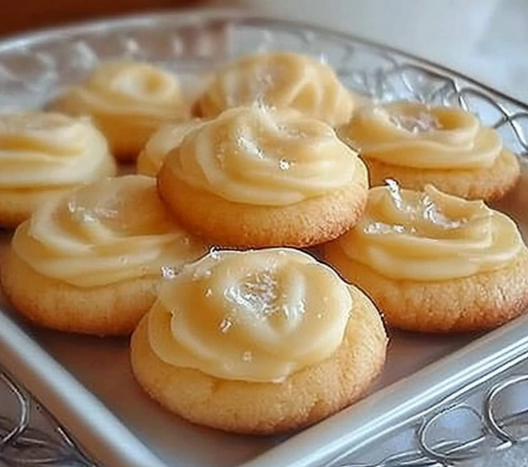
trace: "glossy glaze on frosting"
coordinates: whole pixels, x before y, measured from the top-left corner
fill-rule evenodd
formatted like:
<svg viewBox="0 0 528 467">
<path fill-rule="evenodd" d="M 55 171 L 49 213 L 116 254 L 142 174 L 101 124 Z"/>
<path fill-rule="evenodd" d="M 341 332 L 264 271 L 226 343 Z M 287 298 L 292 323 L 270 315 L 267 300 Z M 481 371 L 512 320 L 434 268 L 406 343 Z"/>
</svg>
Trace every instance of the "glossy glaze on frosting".
<svg viewBox="0 0 528 467">
<path fill-rule="evenodd" d="M 351 94 L 339 81 L 332 69 L 324 63 L 302 55 L 286 52 L 251 55 L 244 57 L 220 70 L 214 77 L 205 94 L 199 102 L 203 116 L 216 116 L 225 109 L 245 105 L 251 105 L 255 103 L 273 108 L 293 108 L 309 116 L 323 120 L 333 126 L 345 123 L 351 116 L 354 105 L 354 100 Z"/>
<path fill-rule="evenodd" d="M 373 159 L 389 164 L 420 169 L 476 169 L 491 166 L 502 151 L 502 143 L 500 135 L 496 130 L 482 126 L 476 116 L 459 108 L 435 106 L 428 106 L 424 104 L 399 101 L 381 106 L 365 106 L 358 111 L 349 123 L 341 128 L 340 134 L 365 157 Z"/>
<path fill-rule="evenodd" d="M 338 138 L 332 128 L 323 122 L 306 117 L 293 110 L 270 110 L 257 106 L 230 109 L 188 133 L 179 147 L 168 155 L 166 161 L 167 167 L 176 177 L 194 187 L 214 194 L 230 201 L 248 204 L 278 206 L 293 204 L 343 188 L 355 179 L 358 156 Z"/>
<path fill-rule="evenodd" d="M 149 341 L 153 350 L 161 360 L 178 367 L 194 368 L 214 377 L 255 382 L 280 382 L 294 372 L 328 358 L 341 344 L 352 307 L 352 299 L 348 287 L 333 270 L 306 254 L 293 249 L 275 248 L 266 250 L 240 252 L 234 251 L 214 251 L 194 264 L 186 266 L 177 277 L 164 283 L 158 300 L 149 314 Z"/>
<path fill-rule="evenodd" d="M 28 112 L 15 114 L 0 115 L 0 188 L 5 189 L 66 187 L 100 178 L 102 167 L 108 172 L 112 166 L 107 143 L 104 137 L 89 121 L 71 118 L 57 113 L 45 112 Z"/>
<path fill-rule="evenodd" d="M 123 177 L 106 179 L 74 191 L 59 199 L 45 205 L 17 229 L 12 245 L 17 254 L 30 266 L 42 275 L 60 280 L 78 287 L 102 286 L 125 280 L 148 277 L 160 277 L 164 274 L 173 275 L 185 263 L 195 260 L 207 252 L 207 248 L 203 243 L 192 237 L 175 224 L 157 195 L 155 179 L 137 174 Z"/>
<path fill-rule="evenodd" d="M 508 216 L 487 207 L 482 201 L 469 201 L 442 193 L 430 185 L 422 192 L 400 189 L 394 180 L 387 186 L 370 189 L 365 215 L 360 223 L 337 241 L 343 251 L 348 257 L 368 266 L 387 277 L 417 281 L 445 280 L 458 278 L 498 269 L 509 263 L 522 248 L 523 243 L 516 225 Z"/>
</svg>

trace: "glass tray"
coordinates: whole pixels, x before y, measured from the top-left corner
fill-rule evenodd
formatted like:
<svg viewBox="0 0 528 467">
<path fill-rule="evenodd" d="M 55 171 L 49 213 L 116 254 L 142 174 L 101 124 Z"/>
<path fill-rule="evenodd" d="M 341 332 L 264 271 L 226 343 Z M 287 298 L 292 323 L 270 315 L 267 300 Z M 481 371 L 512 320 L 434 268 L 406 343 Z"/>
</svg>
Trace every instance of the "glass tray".
<svg viewBox="0 0 528 467">
<path fill-rule="evenodd" d="M 351 466 L 350 456 L 393 432 L 425 419 L 434 424 L 438 405 L 451 402 L 485 384 L 496 384 L 504 372 L 521 364 L 528 355 L 528 316 L 522 317 L 492 333 L 434 337 L 392 332 L 386 369 L 366 398 L 340 413 L 296 435 L 277 437 L 255 437 L 232 435 L 192 425 L 162 410 L 142 393 L 131 375 L 127 339 L 106 339 L 57 333 L 32 327 L 23 322 L 0 299 L 0 355 L 6 371 L 42 402 L 96 464 L 109 467 L 178 467 Z M 61 91 L 86 76 L 101 60 L 119 58 L 147 60 L 179 73 L 186 83 L 196 83 L 196 77 L 216 65 L 246 53 L 269 50 L 293 50 L 328 61 L 348 87 L 372 99 L 387 101 L 403 98 L 459 106 L 476 112 L 483 121 L 499 129 L 507 145 L 524 159 L 528 149 L 525 128 L 528 124 L 527 106 L 456 73 L 389 48 L 316 27 L 267 18 L 254 18 L 239 11 L 210 11 L 149 15 L 81 25 L 23 36 L 0 43 L 0 107 L 41 107 Z M 523 177 L 515 191 L 498 205 L 515 218 L 528 239 L 528 172 L 523 163 Z M 437 463 L 445 444 L 427 452 L 430 442 L 417 447 L 420 456 L 406 464 L 400 459 L 389 465 L 453 465 Z M 22 427 L 0 432 L 0 453 L 22 433 L 28 410 L 13 415 Z M 77 453 L 61 430 L 61 443 L 32 445 L 34 449 L 64 446 Z M 92 465 L 83 457 L 75 458 L 72 465 Z M 2 249 L 10 237 L 3 233 Z M 469 445 L 470 454 L 475 455 L 475 446 Z M 16 387 L 10 386 L 18 401 Z"/>
</svg>

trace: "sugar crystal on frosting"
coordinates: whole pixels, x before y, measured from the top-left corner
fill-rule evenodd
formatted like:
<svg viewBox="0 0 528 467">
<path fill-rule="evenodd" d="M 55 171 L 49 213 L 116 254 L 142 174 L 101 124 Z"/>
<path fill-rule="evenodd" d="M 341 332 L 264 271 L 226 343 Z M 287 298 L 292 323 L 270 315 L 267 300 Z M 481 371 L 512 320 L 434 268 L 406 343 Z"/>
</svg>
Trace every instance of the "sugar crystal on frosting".
<svg viewBox="0 0 528 467">
<path fill-rule="evenodd" d="M 161 274 L 164 279 L 171 279 L 175 278 L 178 273 L 178 271 L 175 267 L 166 265 L 162 265 L 164 266 L 161 266 Z"/>
<path fill-rule="evenodd" d="M 436 202 L 427 195 L 425 195 L 421 200 L 421 205 L 419 211 L 422 215 L 425 220 L 446 229 L 456 229 L 461 227 L 468 220 L 464 219 L 460 219 L 454 220 L 449 218 L 443 213 L 441 209 Z"/>
<path fill-rule="evenodd" d="M 400 188 L 398 182 L 392 179 L 386 179 L 385 182 L 386 184 L 392 199 L 397 208 L 405 212 L 412 209 L 403 199 L 401 195 Z"/>
<path fill-rule="evenodd" d="M 74 218 L 80 222 L 85 223 L 94 223 L 99 221 L 98 217 L 94 211 L 76 203 L 75 201 L 69 201 L 67 205 L 68 212 L 72 214 Z"/>
<path fill-rule="evenodd" d="M 223 333 L 227 333 L 232 326 L 233 324 L 232 320 L 228 318 L 224 318 L 220 323 L 220 331 Z"/>
<path fill-rule="evenodd" d="M 245 134 L 241 132 L 237 132 L 236 137 L 236 144 L 242 151 L 246 152 L 251 155 L 253 155 L 260 159 L 264 159 L 264 155 L 263 151 L 254 140 L 255 139 L 248 138 Z"/>
<path fill-rule="evenodd" d="M 386 223 L 380 222 L 370 222 L 363 229 L 366 234 L 385 234 L 397 232 L 398 233 L 403 233 L 409 230 L 405 226 L 396 224 L 397 225 L 391 225 Z"/>
<path fill-rule="evenodd" d="M 442 129 L 442 124 L 436 117 L 429 112 L 422 111 L 416 114 L 406 114 L 390 113 L 389 119 L 393 125 L 399 128 L 415 134 L 438 130 Z"/>
<path fill-rule="evenodd" d="M 226 290 L 226 298 L 250 311 L 254 313 L 257 318 L 264 318 L 276 312 L 277 311 L 278 285 L 276 278 L 269 271 L 265 271 L 248 275 L 243 282 L 235 285 Z"/>
<path fill-rule="evenodd" d="M 286 159 L 282 158 L 279 161 L 279 168 L 282 170 L 287 170 L 291 168 L 292 163 Z"/>
</svg>

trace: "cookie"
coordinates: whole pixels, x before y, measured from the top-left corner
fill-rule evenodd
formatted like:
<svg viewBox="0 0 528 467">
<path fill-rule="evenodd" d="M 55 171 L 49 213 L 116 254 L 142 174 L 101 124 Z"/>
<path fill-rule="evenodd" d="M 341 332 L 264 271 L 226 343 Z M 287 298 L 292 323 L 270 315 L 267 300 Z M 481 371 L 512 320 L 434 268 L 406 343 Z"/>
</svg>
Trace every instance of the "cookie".
<svg viewBox="0 0 528 467">
<path fill-rule="evenodd" d="M 356 112 L 350 122 L 339 129 L 340 136 L 353 148 L 359 151 L 368 168 L 371 186 L 383 185 L 387 178 L 395 180 L 404 188 L 421 191 L 429 183 L 445 192 L 468 199 L 498 200 L 514 187 L 520 175 L 520 166 L 516 155 L 504 148 L 500 134 L 494 129 L 483 126 L 475 115 L 459 108 L 427 105 L 419 103 L 400 101 L 380 106 L 365 106 Z"/>
<path fill-rule="evenodd" d="M 255 247 L 288 246 L 304 247 L 324 242 L 339 236 L 357 221 L 363 211 L 368 189 L 366 168 L 356 154 L 341 142 L 329 125 L 290 110 L 273 111 L 258 107 L 241 107 L 227 111 L 190 132 L 179 147 L 169 152 L 158 175 L 159 194 L 184 228 L 218 245 L 240 248 Z"/>
<path fill-rule="evenodd" d="M 130 176 L 106 179 L 79 189 L 43 206 L 17 228 L 1 270 L 2 290 L 18 312 L 37 324 L 59 330 L 98 335 L 129 334 L 155 300 L 160 285 L 164 277 L 172 277 L 187 262 L 193 261 L 208 252 L 208 247 L 180 228 L 168 213 L 158 197 L 154 178 L 130 174 Z"/>
<path fill-rule="evenodd" d="M 277 248 L 257 251 L 217 251 L 184 269 L 174 280 L 164 283 L 159 299 L 134 332 L 131 343 L 131 358 L 134 374 L 146 393 L 167 409 L 192 422 L 232 432 L 258 434 L 270 434 L 297 429 L 316 423 L 355 401 L 364 394 L 383 367 L 387 342 L 384 326 L 375 307 L 358 289 L 345 283 L 329 268 L 305 253 L 290 249 Z"/>
<path fill-rule="evenodd" d="M 85 82 L 69 89 L 51 104 L 51 108 L 70 115 L 89 115 L 108 139 L 112 152 L 118 161 L 125 162 L 135 161 L 137 157 L 152 134 L 162 125 L 179 122 L 188 118 L 188 111 L 182 95 L 178 78 L 156 66 L 142 62 L 126 61 L 109 61 L 97 68 Z"/>
<path fill-rule="evenodd" d="M 436 333 L 477 331 L 495 328 L 523 313 L 528 305 L 528 253 L 515 223 L 507 215 L 491 209 L 482 201 L 469 201 L 444 193 L 428 185 L 424 193 L 401 189 L 392 181 L 389 186 L 371 188 L 364 217 L 355 227 L 338 239 L 324 246 L 324 257 L 349 281 L 367 293 L 384 315 L 387 323 L 393 327 L 407 330 Z"/>
</svg>

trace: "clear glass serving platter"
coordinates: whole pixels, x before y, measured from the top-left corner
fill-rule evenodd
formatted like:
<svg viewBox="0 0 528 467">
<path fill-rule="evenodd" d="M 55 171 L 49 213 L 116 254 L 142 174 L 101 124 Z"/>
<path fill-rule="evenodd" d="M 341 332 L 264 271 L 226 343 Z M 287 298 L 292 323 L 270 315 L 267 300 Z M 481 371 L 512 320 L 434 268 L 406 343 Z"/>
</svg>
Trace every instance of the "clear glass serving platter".
<svg viewBox="0 0 528 467">
<path fill-rule="evenodd" d="M 392 332 L 386 369 L 364 400 L 301 433 L 278 437 L 253 437 L 227 434 L 189 424 L 161 409 L 143 394 L 132 377 L 128 359 L 128 341 L 63 334 L 28 326 L 0 297 L 0 360 L 5 369 L 41 401 L 98 465 L 110 467 L 187 467 L 342 466 L 353 453 L 415 420 L 439 403 L 496 378 L 506 370 L 523 362 L 528 350 L 528 315 L 490 333 L 436 336 Z M 290 50 L 312 55 L 330 64 L 348 87 L 372 99 L 383 101 L 405 98 L 463 107 L 477 113 L 483 121 L 499 130 L 508 146 L 523 158 L 527 155 L 528 106 L 459 74 L 389 48 L 316 27 L 268 18 L 255 18 L 239 11 L 205 11 L 149 15 L 81 25 L 14 38 L 0 43 L 0 109 L 42 107 L 66 87 L 79 81 L 103 60 L 122 58 L 145 60 L 177 72 L 189 86 L 189 93 L 196 92 L 195 84 L 210 68 L 246 53 L 270 50 Z M 497 206 L 514 217 L 528 240 L 528 173 L 523 163 L 523 177 L 514 191 Z M 2 233 L 0 257 L 9 240 L 9 233 Z"/>
</svg>

